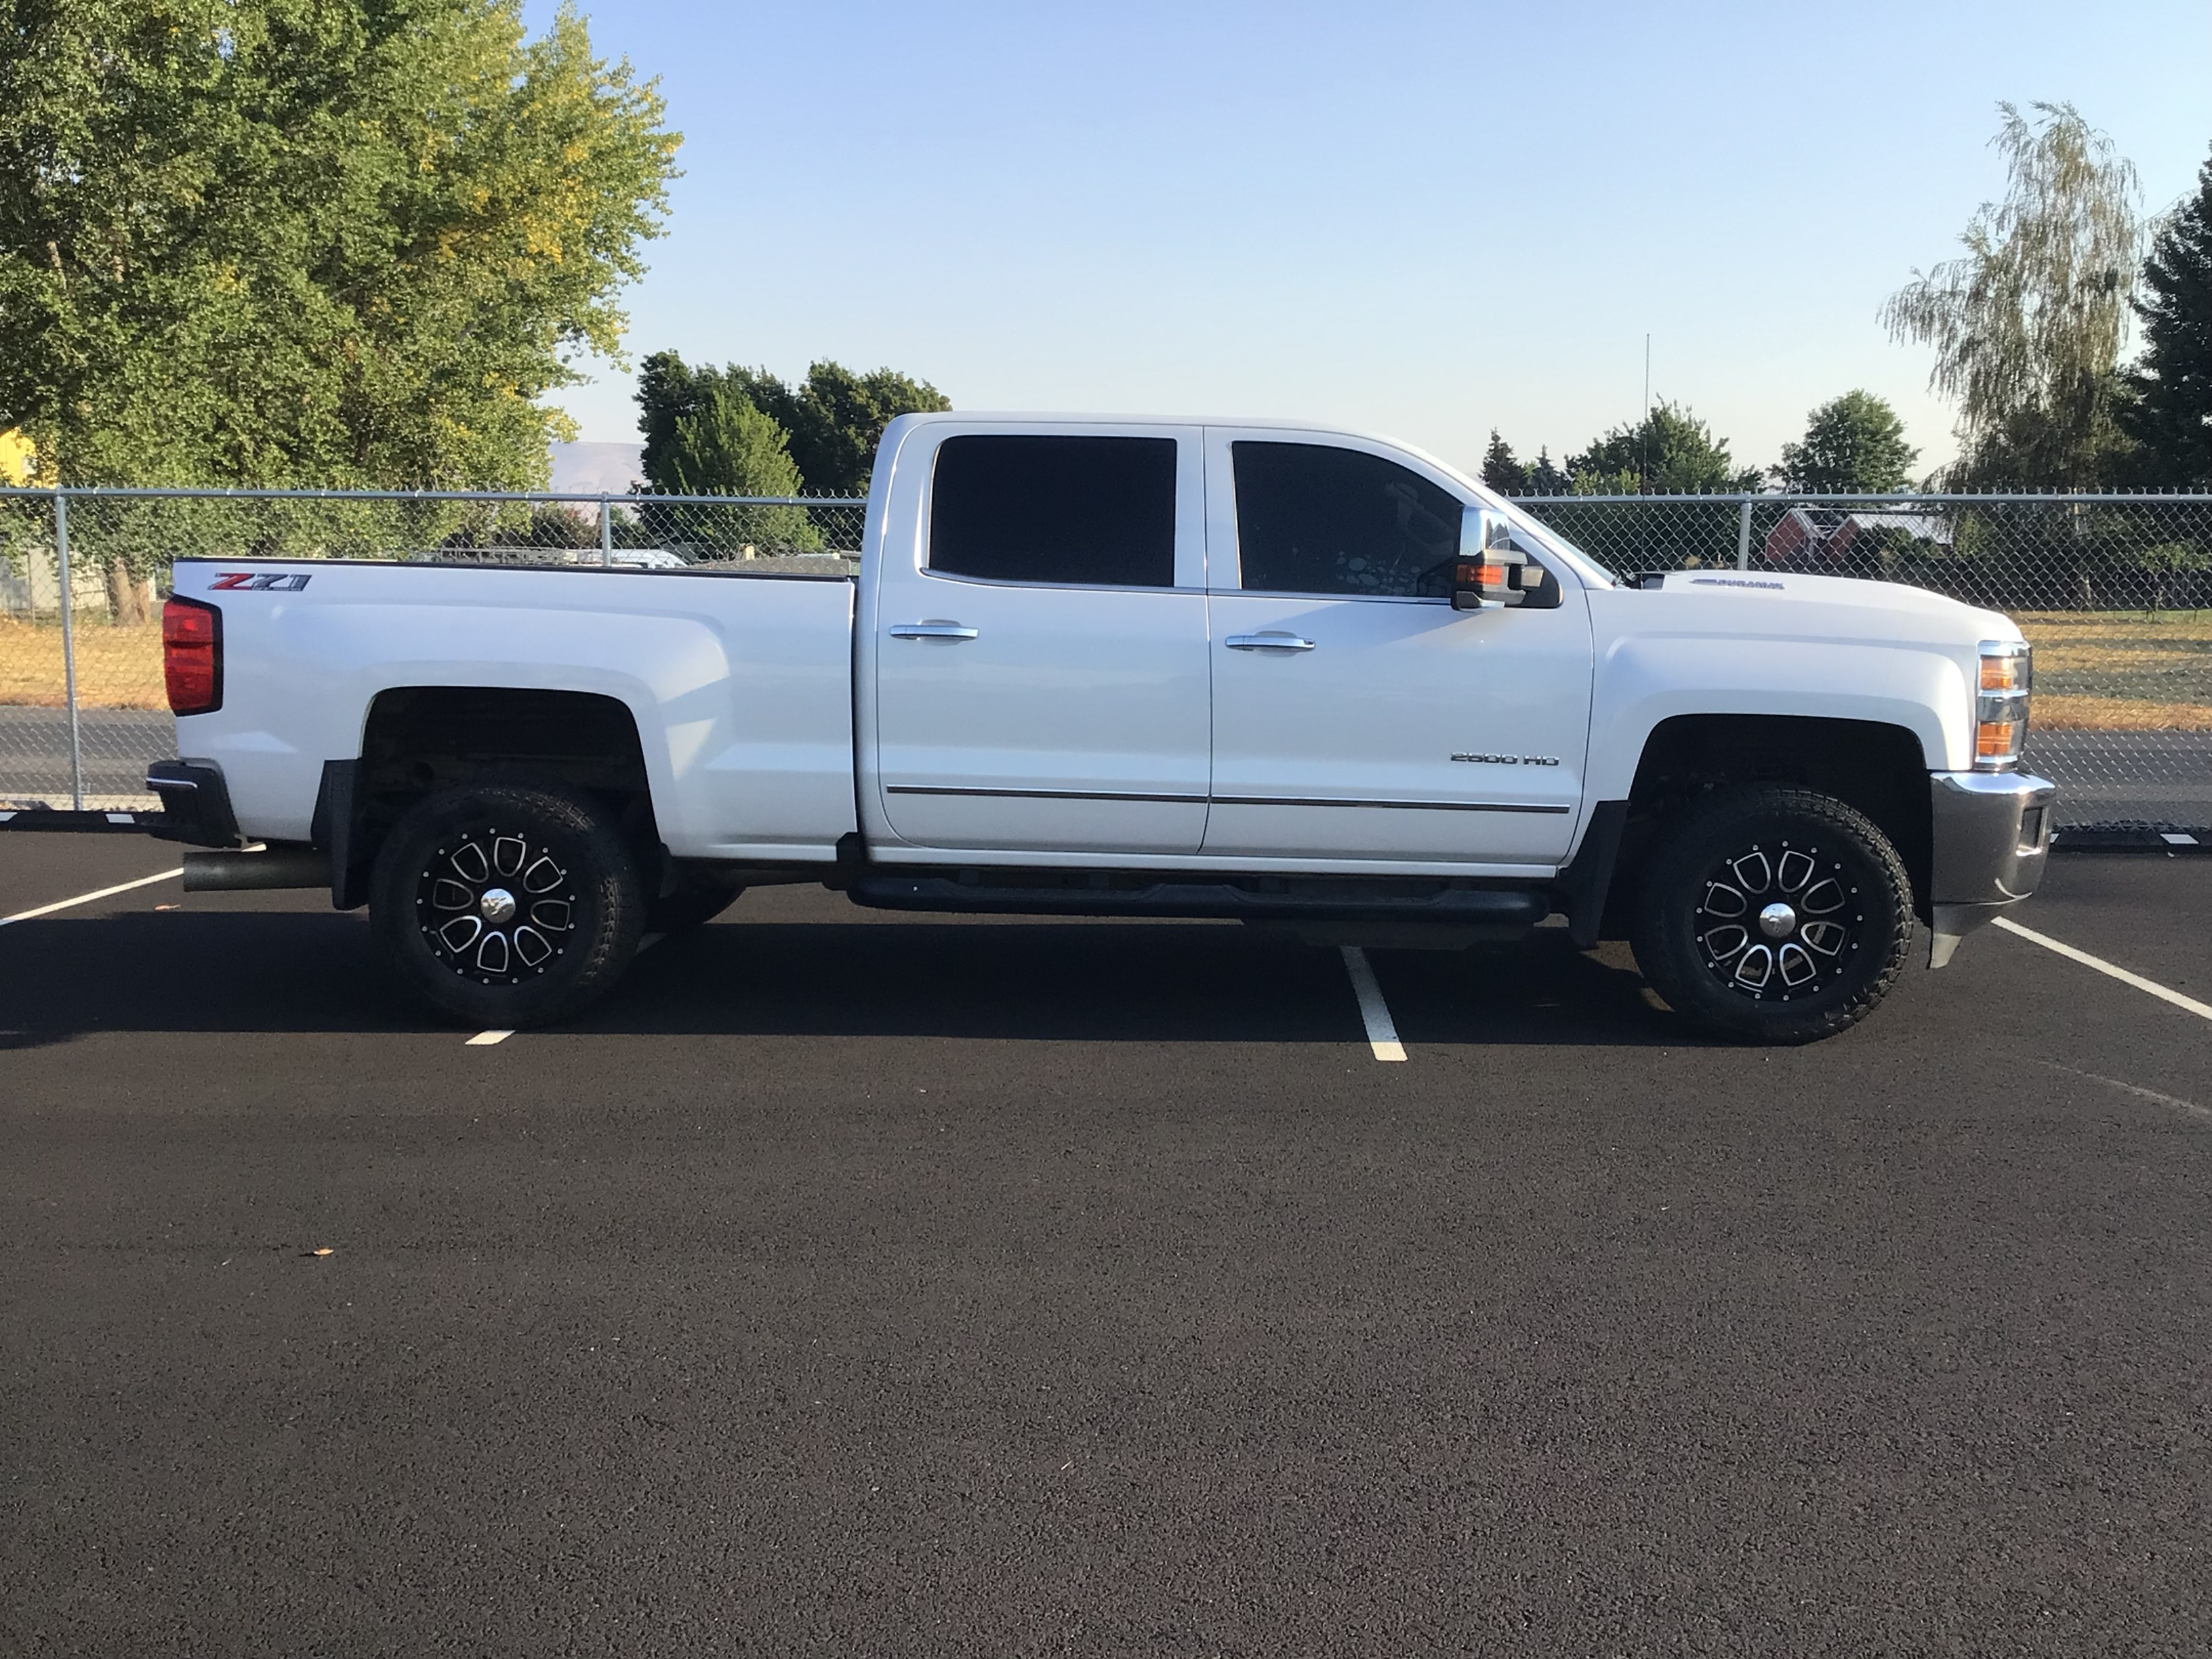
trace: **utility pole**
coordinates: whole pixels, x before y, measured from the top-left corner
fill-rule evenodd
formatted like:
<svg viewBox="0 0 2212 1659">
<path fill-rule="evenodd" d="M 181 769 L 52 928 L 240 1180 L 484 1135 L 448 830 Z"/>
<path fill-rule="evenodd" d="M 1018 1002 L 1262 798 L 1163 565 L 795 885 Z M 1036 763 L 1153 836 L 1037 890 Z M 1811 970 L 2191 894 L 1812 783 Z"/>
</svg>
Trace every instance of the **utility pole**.
<svg viewBox="0 0 2212 1659">
<path fill-rule="evenodd" d="M 1648 450 L 1650 414 L 1650 386 L 1651 335 L 1647 331 L 1644 357 L 1644 418 L 1639 429 L 1638 493 L 1648 493 Z"/>
</svg>

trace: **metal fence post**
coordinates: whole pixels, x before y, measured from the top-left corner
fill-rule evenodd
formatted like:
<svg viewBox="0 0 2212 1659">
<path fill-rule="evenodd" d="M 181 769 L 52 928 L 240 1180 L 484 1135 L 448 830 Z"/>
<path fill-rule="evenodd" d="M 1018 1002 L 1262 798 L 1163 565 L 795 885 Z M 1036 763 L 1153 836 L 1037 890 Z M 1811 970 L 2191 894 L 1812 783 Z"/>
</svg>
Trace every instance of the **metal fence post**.
<svg viewBox="0 0 2212 1659">
<path fill-rule="evenodd" d="M 611 498 L 603 493 L 599 504 L 599 527 L 602 568 L 611 568 L 613 550 Z"/>
<path fill-rule="evenodd" d="M 54 535 L 57 556 L 64 673 L 64 691 L 68 718 L 73 811 L 84 811 L 83 765 L 74 650 L 72 579 L 70 568 L 66 495 L 58 486 L 53 499 Z"/>
<path fill-rule="evenodd" d="M 1748 570 L 1753 505 L 1751 499 L 1747 495 L 1741 503 L 1738 532 L 1736 568 L 1739 571 Z"/>
</svg>

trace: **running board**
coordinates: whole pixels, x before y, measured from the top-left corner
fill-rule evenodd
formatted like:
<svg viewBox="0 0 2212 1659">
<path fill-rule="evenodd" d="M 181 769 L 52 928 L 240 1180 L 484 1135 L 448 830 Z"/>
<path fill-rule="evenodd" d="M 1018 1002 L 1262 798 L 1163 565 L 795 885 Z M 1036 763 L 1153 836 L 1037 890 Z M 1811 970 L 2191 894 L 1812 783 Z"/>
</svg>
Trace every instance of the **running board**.
<svg viewBox="0 0 2212 1659">
<path fill-rule="evenodd" d="M 1548 890 L 1524 887 L 1475 887 L 1439 882 L 1374 883 L 1270 878 L 1265 887 L 1233 883 L 1176 880 L 1113 886 L 1095 877 L 1079 877 L 1066 882 L 1000 885 L 951 877 L 899 877 L 874 873 L 855 878 L 848 890 L 852 900 L 866 907 L 901 911 L 1293 921 L 1386 922 L 1525 930 L 1542 921 L 1551 909 Z"/>
</svg>

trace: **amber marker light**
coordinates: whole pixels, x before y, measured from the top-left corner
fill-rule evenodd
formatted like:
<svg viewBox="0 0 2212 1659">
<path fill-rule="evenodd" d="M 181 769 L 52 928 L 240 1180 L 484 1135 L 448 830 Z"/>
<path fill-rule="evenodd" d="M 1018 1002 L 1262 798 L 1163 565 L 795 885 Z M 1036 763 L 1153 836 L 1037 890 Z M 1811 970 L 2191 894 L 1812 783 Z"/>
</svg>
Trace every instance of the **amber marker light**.
<svg viewBox="0 0 2212 1659">
<path fill-rule="evenodd" d="M 2014 770 L 2020 765 L 2027 730 L 2032 678 L 2032 648 L 2023 641 L 1985 641 L 1979 643 L 1979 677 L 1976 700 L 1975 769 L 1987 771 Z"/>
</svg>

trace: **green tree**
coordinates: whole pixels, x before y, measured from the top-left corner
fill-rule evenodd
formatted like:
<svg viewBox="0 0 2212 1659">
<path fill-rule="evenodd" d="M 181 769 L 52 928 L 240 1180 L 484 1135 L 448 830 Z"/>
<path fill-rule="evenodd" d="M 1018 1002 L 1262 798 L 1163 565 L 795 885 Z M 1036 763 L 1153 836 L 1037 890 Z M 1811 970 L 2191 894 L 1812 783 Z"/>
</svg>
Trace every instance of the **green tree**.
<svg viewBox="0 0 2212 1659">
<path fill-rule="evenodd" d="M 575 380 L 575 350 L 617 351 L 625 320 L 613 295 L 642 270 L 641 243 L 658 234 L 677 143 L 652 84 L 593 56 L 583 19 L 564 5 L 542 38 L 526 39 L 518 0 L 4 0 L 10 19 L 0 35 L 0 426 L 20 425 L 64 482 L 515 487 L 544 483 L 548 438 L 574 434 L 544 395 Z"/>
<path fill-rule="evenodd" d="M 696 408 L 677 417 L 664 455 L 669 489 L 678 494 L 786 496 L 799 495 L 801 481 L 782 427 L 726 380 L 713 387 Z M 745 544 L 787 552 L 819 550 L 823 540 L 803 507 L 757 507 L 708 518 L 692 538 L 726 552 Z"/>
<path fill-rule="evenodd" d="M 1811 410 L 1802 441 L 1784 445 L 1774 477 L 1790 489 L 1817 493 L 1888 492 L 1907 489 L 1918 451 L 1906 442 L 1902 422 L 1887 401 L 1863 390 L 1853 390 Z"/>
<path fill-rule="evenodd" d="M 1961 457 L 1947 480 L 1963 488 L 2095 488 L 2124 468 L 2127 441 L 2116 423 L 2119 363 L 2140 240 L 2135 170 L 2070 105 L 2033 105 L 2034 120 L 2001 103 L 2002 126 L 1994 143 L 2007 158 L 2006 198 L 1978 210 L 1961 238 L 1966 254 L 1919 274 L 1885 303 L 1881 317 L 1894 339 L 1933 346 L 1936 355 L 1930 386 L 1957 403 Z"/>
<path fill-rule="evenodd" d="M 763 406 L 785 422 L 791 434 L 792 451 L 810 489 L 828 495 L 861 495 L 868 492 L 875 452 L 885 427 L 900 414 L 950 410 L 950 401 L 932 385 L 884 368 L 860 375 L 831 361 L 811 364 L 805 383 L 779 408 L 775 386 L 763 386 Z"/>
<path fill-rule="evenodd" d="M 2135 304 L 2145 336 L 2143 353 L 2127 378 L 2132 397 L 2120 408 L 2121 424 L 2142 447 L 2136 465 L 2141 482 L 2164 488 L 2212 488 L 2212 159 L 2200 169 L 2198 190 L 2162 222 L 2141 274 L 2148 295 Z"/>
<path fill-rule="evenodd" d="M 678 418 L 700 406 L 718 386 L 728 386 L 774 420 L 788 435 L 789 450 L 808 494 L 864 496 L 869 487 L 875 449 L 889 422 L 903 413 L 948 410 L 951 402 L 933 386 L 885 368 L 860 375 L 831 361 L 812 363 L 805 383 L 793 388 L 764 368 L 687 365 L 677 352 L 664 351 L 644 359 L 639 382 L 640 428 L 645 440 L 641 469 L 654 489 L 674 489 L 662 459 Z"/>
<path fill-rule="evenodd" d="M 1519 495 L 1528 491 L 1529 482 L 1528 470 L 1517 460 L 1510 447 L 1493 427 L 1491 430 L 1480 471 L 1481 483 L 1504 495 Z"/>
<path fill-rule="evenodd" d="M 1553 463 L 1548 454 L 1548 447 L 1540 447 L 1538 458 L 1528 468 L 1528 493 L 1538 495 L 1558 495 L 1571 493 L 1572 481 L 1570 473 Z"/>
<path fill-rule="evenodd" d="M 1726 441 L 1713 436 L 1707 423 L 1678 404 L 1662 402 L 1637 423 L 1613 428 L 1581 454 L 1568 457 L 1565 465 L 1576 494 L 1680 494 L 1747 491 L 1759 489 L 1761 476 L 1759 469 L 1740 469 L 1732 462 Z"/>
</svg>

